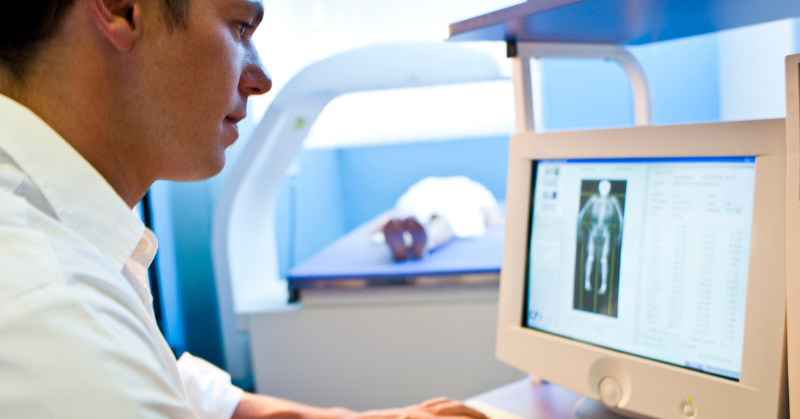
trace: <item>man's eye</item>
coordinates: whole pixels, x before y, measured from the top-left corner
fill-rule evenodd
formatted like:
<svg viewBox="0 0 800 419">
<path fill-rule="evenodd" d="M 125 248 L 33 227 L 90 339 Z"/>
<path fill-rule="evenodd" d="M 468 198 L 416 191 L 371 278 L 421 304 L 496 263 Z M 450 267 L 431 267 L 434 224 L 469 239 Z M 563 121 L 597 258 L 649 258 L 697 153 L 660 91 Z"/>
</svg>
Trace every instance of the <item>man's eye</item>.
<svg viewBox="0 0 800 419">
<path fill-rule="evenodd" d="M 248 27 L 248 26 L 246 23 L 240 22 L 236 25 L 238 25 L 238 32 L 240 36 L 243 36 L 245 33 Z"/>
</svg>

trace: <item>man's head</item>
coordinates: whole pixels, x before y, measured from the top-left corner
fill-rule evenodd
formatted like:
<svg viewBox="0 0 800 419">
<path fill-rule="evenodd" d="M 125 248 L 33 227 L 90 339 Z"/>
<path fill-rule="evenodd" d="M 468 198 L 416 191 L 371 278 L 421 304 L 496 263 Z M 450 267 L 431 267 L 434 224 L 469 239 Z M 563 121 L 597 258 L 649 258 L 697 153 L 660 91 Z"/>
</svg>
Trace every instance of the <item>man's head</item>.
<svg viewBox="0 0 800 419">
<path fill-rule="evenodd" d="M 264 15 L 261 0 L 24 0 L 0 6 L 0 91 L 30 108 L 46 121 L 92 163 L 123 196 L 125 188 L 137 189 L 157 179 L 190 180 L 206 178 L 220 172 L 224 163 L 224 150 L 238 138 L 236 123 L 245 116 L 247 96 L 266 93 L 272 86 L 250 38 Z"/>
</svg>

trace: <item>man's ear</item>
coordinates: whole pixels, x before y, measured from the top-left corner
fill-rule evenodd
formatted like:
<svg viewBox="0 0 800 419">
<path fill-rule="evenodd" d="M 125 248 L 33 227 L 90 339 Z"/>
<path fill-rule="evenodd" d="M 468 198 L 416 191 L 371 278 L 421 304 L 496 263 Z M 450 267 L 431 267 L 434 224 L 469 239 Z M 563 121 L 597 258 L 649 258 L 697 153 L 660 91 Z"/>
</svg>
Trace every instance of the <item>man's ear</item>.
<svg viewBox="0 0 800 419">
<path fill-rule="evenodd" d="M 141 3 L 134 0 L 89 0 L 89 5 L 94 22 L 98 28 L 115 48 L 120 51 L 130 51 L 142 33 L 142 24 Z"/>
</svg>

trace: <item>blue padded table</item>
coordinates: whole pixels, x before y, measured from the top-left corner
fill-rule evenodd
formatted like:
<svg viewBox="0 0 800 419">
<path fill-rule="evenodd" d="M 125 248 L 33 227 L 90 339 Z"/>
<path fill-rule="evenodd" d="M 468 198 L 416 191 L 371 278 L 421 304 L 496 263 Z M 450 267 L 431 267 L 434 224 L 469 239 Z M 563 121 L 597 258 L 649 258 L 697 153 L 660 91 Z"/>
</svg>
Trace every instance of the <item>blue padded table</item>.
<svg viewBox="0 0 800 419">
<path fill-rule="evenodd" d="M 503 257 L 504 227 L 488 227 L 484 236 L 478 239 L 454 239 L 419 260 L 394 262 L 387 244 L 374 242 L 371 238 L 372 232 L 383 215 L 364 224 L 341 238 L 289 271 L 288 278 L 289 286 L 293 293 L 299 290 L 311 288 L 348 288 L 396 284 L 413 285 L 482 284 L 498 282 Z"/>
</svg>

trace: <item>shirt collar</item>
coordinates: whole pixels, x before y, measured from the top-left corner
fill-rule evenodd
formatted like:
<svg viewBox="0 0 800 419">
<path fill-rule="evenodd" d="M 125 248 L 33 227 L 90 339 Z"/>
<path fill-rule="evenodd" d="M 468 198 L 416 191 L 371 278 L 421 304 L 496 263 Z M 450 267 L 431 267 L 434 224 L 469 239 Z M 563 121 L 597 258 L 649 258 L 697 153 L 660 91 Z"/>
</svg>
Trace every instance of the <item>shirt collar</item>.
<svg viewBox="0 0 800 419">
<path fill-rule="evenodd" d="M 30 110 L 5 96 L 0 95 L 0 148 L 11 158 L 39 189 L 49 203 L 61 223 L 74 231 L 98 248 L 120 271 L 143 237 L 145 226 L 107 182 L 79 153 L 46 123 Z"/>
<path fill-rule="evenodd" d="M 150 229 L 145 227 L 143 234 L 129 260 L 129 261 L 134 261 L 138 263 L 146 269 L 150 266 L 155 258 L 158 247 L 158 242 L 156 236 Z M 144 283 L 145 286 L 149 287 L 148 283 Z"/>
</svg>

